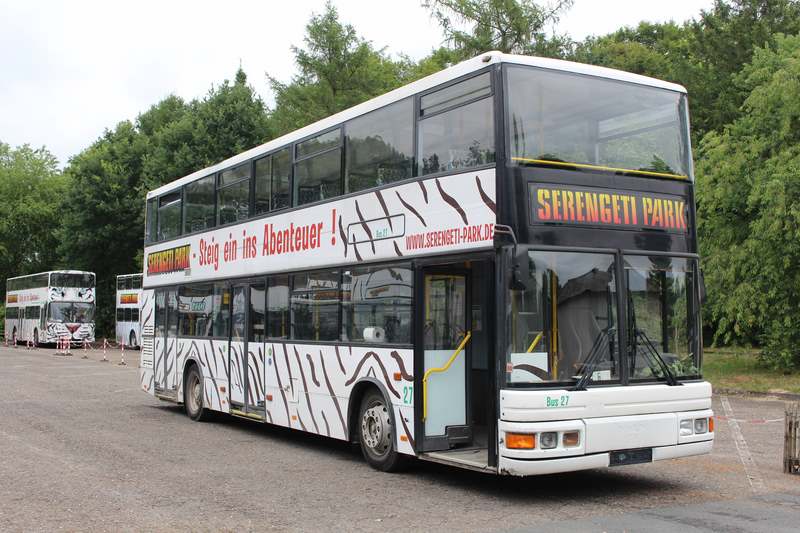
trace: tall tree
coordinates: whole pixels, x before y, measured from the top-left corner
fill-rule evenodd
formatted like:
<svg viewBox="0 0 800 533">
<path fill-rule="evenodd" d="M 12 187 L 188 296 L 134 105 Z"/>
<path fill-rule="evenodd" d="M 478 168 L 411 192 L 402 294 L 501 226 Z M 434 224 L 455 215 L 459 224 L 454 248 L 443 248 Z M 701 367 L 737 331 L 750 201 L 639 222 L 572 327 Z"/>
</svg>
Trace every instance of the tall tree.
<svg viewBox="0 0 800 533">
<path fill-rule="evenodd" d="M 6 278 L 49 269 L 58 263 L 56 249 L 58 241 L 54 231 L 62 217 L 59 211 L 59 205 L 66 186 L 66 179 L 61 175 L 56 158 L 45 148 L 34 149 L 27 145 L 14 148 L 0 141 L 0 230 L 0 301 L 4 301 Z"/>
<path fill-rule="evenodd" d="M 746 94 L 742 115 L 720 133 L 710 132 L 700 146 L 698 169 L 698 228 L 710 298 L 707 308 L 717 325 L 717 341 L 758 341 L 764 344 L 766 359 L 779 366 L 800 368 L 800 127 L 800 36 L 775 36 L 775 46 L 757 50 L 752 60 L 735 79 L 738 90 Z"/>
<path fill-rule="evenodd" d="M 375 49 L 370 42 L 359 37 L 352 26 L 341 22 L 336 8 L 328 1 L 323 13 L 314 15 L 306 27 L 305 48 L 292 47 L 299 73 L 288 83 L 283 83 L 274 78 L 269 78 L 275 97 L 275 108 L 270 115 L 279 135 L 288 132 L 384 93 L 400 85 L 404 64 L 390 59 L 383 49 Z"/>
<path fill-rule="evenodd" d="M 548 36 L 547 29 L 557 23 L 561 14 L 573 4 L 573 0 L 557 0 L 548 6 L 532 0 L 423 0 L 422 5 L 429 9 L 442 28 L 446 41 L 452 49 L 457 51 L 462 60 L 493 50 L 509 53 L 539 55 L 557 57 L 562 55 L 569 41 L 567 37 L 558 35 Z"/>
</svg>

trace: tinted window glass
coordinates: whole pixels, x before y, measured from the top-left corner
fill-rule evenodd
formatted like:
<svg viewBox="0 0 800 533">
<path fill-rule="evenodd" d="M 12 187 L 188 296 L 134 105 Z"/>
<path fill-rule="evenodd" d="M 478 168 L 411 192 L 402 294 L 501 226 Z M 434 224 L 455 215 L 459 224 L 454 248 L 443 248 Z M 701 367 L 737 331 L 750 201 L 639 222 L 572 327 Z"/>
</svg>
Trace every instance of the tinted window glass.
<svg viewBox="0 0 800 533">
<path fill-rule="evenodd" d="M 296 155 L 299 158 L 328 149 L 338 146 L 340 143 L 341 137 L 340 130 L 336 129 L 300 143 L 296 144 Z"/>
<path fill-rule="evenodd" d="M 429 115 L 456 105 L 462 104 L 471 100 L 490 95 L 491 93 L 490 76 L 488 72 L 421 97 L 420 102 L 422 116 Z"/>
<path fill-rule="evenodd" d="M 145 238 L 146 242 L 154 242 L 157 237 L 157 214 L 156 199 L 154 198 L 147 201 L 146 206 L 146 219 Z"/>
<path fill-rule="evenodd" d="M 218 190 L 218 218 L 219 224 L 225 224 L 246 219 L 249 214 L 249 201 L 250 191 L 249 180 L 243 180 Z"/>
<path fill-rule="evenodd" d="M 180 318 L 180 335 L 187 336 L 209 337 L 213 332 L 213 291 L 211 285 L 192 285 L 190 286 L 182 286 L 179 291 L 178 300 L 178 310 Z"/>
<path fill-rule="evenodd" d="M 214 175 L 200 179 L 185 186 L 184 219 L 184 232 L 188 233 L 213 227 L 215 219 L 214 214 Z"/>
<path fill-rule="evenodd" d="M 265 311 L 266 299 L 265 284 L 261 282 L 250 284 L 249 291 L 250 291 L 249 306 L 249 331 L 248 338 L 250 342 L 255 342 L 262 343 L 265 339 Z"/>
<path fill-rule="evenodd" d="M 420 152 L 419 171 L 421 175 L 467 168 L 489 163 L 495 161 L 493 109 L 493 98 L 485 99 L 432 116 L 419 122 L 419 140 Z"/>
<path fill-rule="evenodd" d="M 267 333 L 270 338 L 280 338 L 284 339 L 289 338 L 289 280 L 288 276 L 274 276 L 269 279 L 269 287 L 267 299 L 268 311 L 267 324 L 268 332 Z"/>
<path fill-rule="evenodd" d="M 124 321 L 129 322 L 132 320 L 132 309 L 130 308 L 125 308 L 124 311 Z"/>
<path fill-rule="evenodd" d="M 265 157 L 255 162 L 254 189 L 254 214 L 258 214 L 265 213 L 271 210 L 270 204 L 271 190 L 271 157 Z"/>
<path fill-rule="evenodd" d="M 323 340 L 336 340 L 339 336 L 339 322 L 338 318 L 339 304 L 339 271 L 318 271 L 294 276 L 291 304 L 293 332 L 293 339 L 318 341 Z"/>
<path fill-rule="evenodd" d="M 287 148 L 273 155 L 272 160 L 272 174 L 271 209 L 274 210 L 289 207 L 291 203 L 291 190 L 290 186 L 291 166 L 290 150 Z"/>
<path fill-rule="evenodd" d="M 295 183 L 297 198 L 297 206 L 334 197 L 341 194 L 341 155 L 338 149 L 302 160 L 295 165 Z"/>
<path fill-rule="evenodd" d="M 140 275 L 132 278 L 131 279 L 131 288 L 133 289 L 137 289 L 142 288 L 142 276 Z"/>
<path fill-rule="evenodd" d="M 139 320 L 139 309 L 134 308 L 133 310 L 132 308 L 132 315 L 131 320 L 134 322 L 138 322 Z"/>
<path fill-rule="evenodd" d="M 181 200 L 180 193 L 172 193 L 159 198 L 158 221 L 158 240 L 164 240 L 173 238 L 180 235 L 181 225 Z"/>
<path fill-rule="evenodd" d="M 116 311 L 116 319 L 119 323 L 120 322 L 124 321 L 124 309 L 122 308 L 117 308 Z"/>
<path fill-rule="evenodd" d="M 69 287 L 74 288 L 91 287 L 95 287 L 95 279 L 94 274 L 89 273 L 83 274 L 61 273 L 52 273 L 50 276 L 50 285 L 57 287 Z M 44 286 L 47 285 L 46 274 L 45 277 L 39 280 L 40 286 Z"/>
<path fill-rule="evenodd" d="M 226 288 L 224 283 L 214 283 L 213 306 L 213 333 L 215 337 L 227 337 L 229 333 L 230 313 L 230 290 Z"/>
<path fill-rule="evenodd" d="M 250 163 L 246 163 L 231 169 L 221 172 L 219 176 L 219 187 L 223 187 L 237 182 L 243 179 L 249 178 L 250 174 Z"/>
<path fill-rule="evenodd" d="M 412 174 L 413 146 L 413 101 L 409 98 L 355 119 L 346 124 L 347 140 L 347 192 L 353 192 L 409 178 Z"/>
<path fill-rule="evenodd" d="M 125 288 L 126 282 L 125 278 L 118 278 L 117 281 L 117 290 L 124 290 Z"/>
<path fill-rule="evenodd" d="M 8 307 L 6 310 L 6 319 L 17 319 L 19 314 L 19 308 L 15 307 Z"/>
<path fill-rule="evenodd" d="M 411 302 L 413 291 L 413 279 L 411 269 L 407 266 L 385 266 L 370 268 L 355 268 L 344 272 L 342 280 L 343 336 L 345 340 L 373 342 L 410 343 L 412 326 Z"/>
</svg>

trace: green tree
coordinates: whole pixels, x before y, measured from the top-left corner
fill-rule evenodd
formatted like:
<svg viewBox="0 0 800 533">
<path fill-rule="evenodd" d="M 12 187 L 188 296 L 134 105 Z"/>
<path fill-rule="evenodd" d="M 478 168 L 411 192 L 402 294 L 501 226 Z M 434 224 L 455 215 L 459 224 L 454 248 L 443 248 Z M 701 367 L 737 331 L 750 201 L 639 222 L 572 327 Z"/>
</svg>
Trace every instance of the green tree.
<svg viewBox="0 0 800 533">
<path fill-rule="evenodd" d="M 751 63 L 735 78 L 737 89 L 746 95 L 741 116 L 720 133 L 712 132 L 703 140 L 699 150 L 698 179 L 698 229 L 710 298 L 706 311 L 717 324 L 717 341 L 758 341 L 763 343 L 765 357 L 773 364 L 784 367 L 800 367 L 800 126 L 800 36 L 774 36 L 775 46 L 756 50 Z"/>
<path fill-rule="evenodd" d="M 547 27 L 557 23 L 561 14 L 573 5 L 573 0 L 558 0 L 548 7 L 533 0 L 423 0 L 422 5 L 429 9 L 442 28 L 446 41 L 458 54 L 460 60 L 467 59 L 488 51 L 497 50 L 507 53 L 525 54 L 557 57 L 562 56 L 570 41 L 567 37 L 557 35 L 549 36 L 546 31 Z"/>
<path fill-rule="evenodd" d="M 24 145 L 15 149 L 0 141 L 0 230 L 0 295 L 5 296 L 5 278 L 47 270 L 58 263 L 56 248 L 58 241 L 54 231 L 62 217 L 58 207 L 66 187 L 66 179 L 61 175 L 56 158 L 44 147 L 37 149 Z"/>
<path fill-rule="evenodd" d="M 288 83 L 283 83 L 272 77 L 268 77 L 275 96 L 275 107 L 270 116 L 278 134 L 287 133 L 386 92 L 400 85 L 404 70 L 410 66 L 402 61 L 395 62 L 381 49 L 375 49 L 370 42 L 359 37 L 352 26 L 341 22 L 336 8 L 328 2 L 323 13 L 314 15 L 306 27 L 305 48 L 292 47 L 299 73 Z"/>
</svg>

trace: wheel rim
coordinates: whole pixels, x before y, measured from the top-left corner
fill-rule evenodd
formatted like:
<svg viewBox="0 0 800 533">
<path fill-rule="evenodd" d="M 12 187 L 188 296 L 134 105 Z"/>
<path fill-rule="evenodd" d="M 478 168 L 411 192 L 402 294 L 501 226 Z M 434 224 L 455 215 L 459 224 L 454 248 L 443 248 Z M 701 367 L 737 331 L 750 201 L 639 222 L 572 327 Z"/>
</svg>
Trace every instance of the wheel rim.
<svg viewBox="0 0 800 533">
<path fill-rule="evenodd" d="M 362 439 L 365 445 L 370 452 L 377 456 L 383 456 L 390 452 L 391 446 L 391 425 L 388 411 L 382 402 L 376 401 L 369 406 L 364 412 L 361 422 L 361 427 Z"/>
<path fill-rule="evenodd" d="M 189 409 L 192 414 L 197 413 L 202 403 L 202 388 L 201 383 L 196 374 L 191 374 L 188 385 L 188 397 Z"/>
</svg>

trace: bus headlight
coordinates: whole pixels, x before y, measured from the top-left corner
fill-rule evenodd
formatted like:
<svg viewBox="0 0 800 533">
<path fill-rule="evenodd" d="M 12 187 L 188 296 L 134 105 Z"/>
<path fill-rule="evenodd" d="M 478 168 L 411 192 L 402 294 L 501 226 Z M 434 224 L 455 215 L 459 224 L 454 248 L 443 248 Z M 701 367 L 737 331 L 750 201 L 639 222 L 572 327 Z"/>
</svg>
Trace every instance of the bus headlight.
<svg viewBox="0 0 800 533">
<path fill-rule="evenodd" d="M 708 430 L 708 418 L 700 418 L 694 420 L 694 430 L 695 434 L 705 434 Z"/>
<path fill-rule="evenodd" d="M 551 449 L 557 447 L 558 435 L 556 432 L 544 432 L 539 435 L 541 449 Z"/>
<path fill-rule="evenodd" d="M 689 436 L 693 434 L 693 422 L 690 418 L 686 420 L 681 420 L 680 425 L 680 436 Z"/>
</svg>

